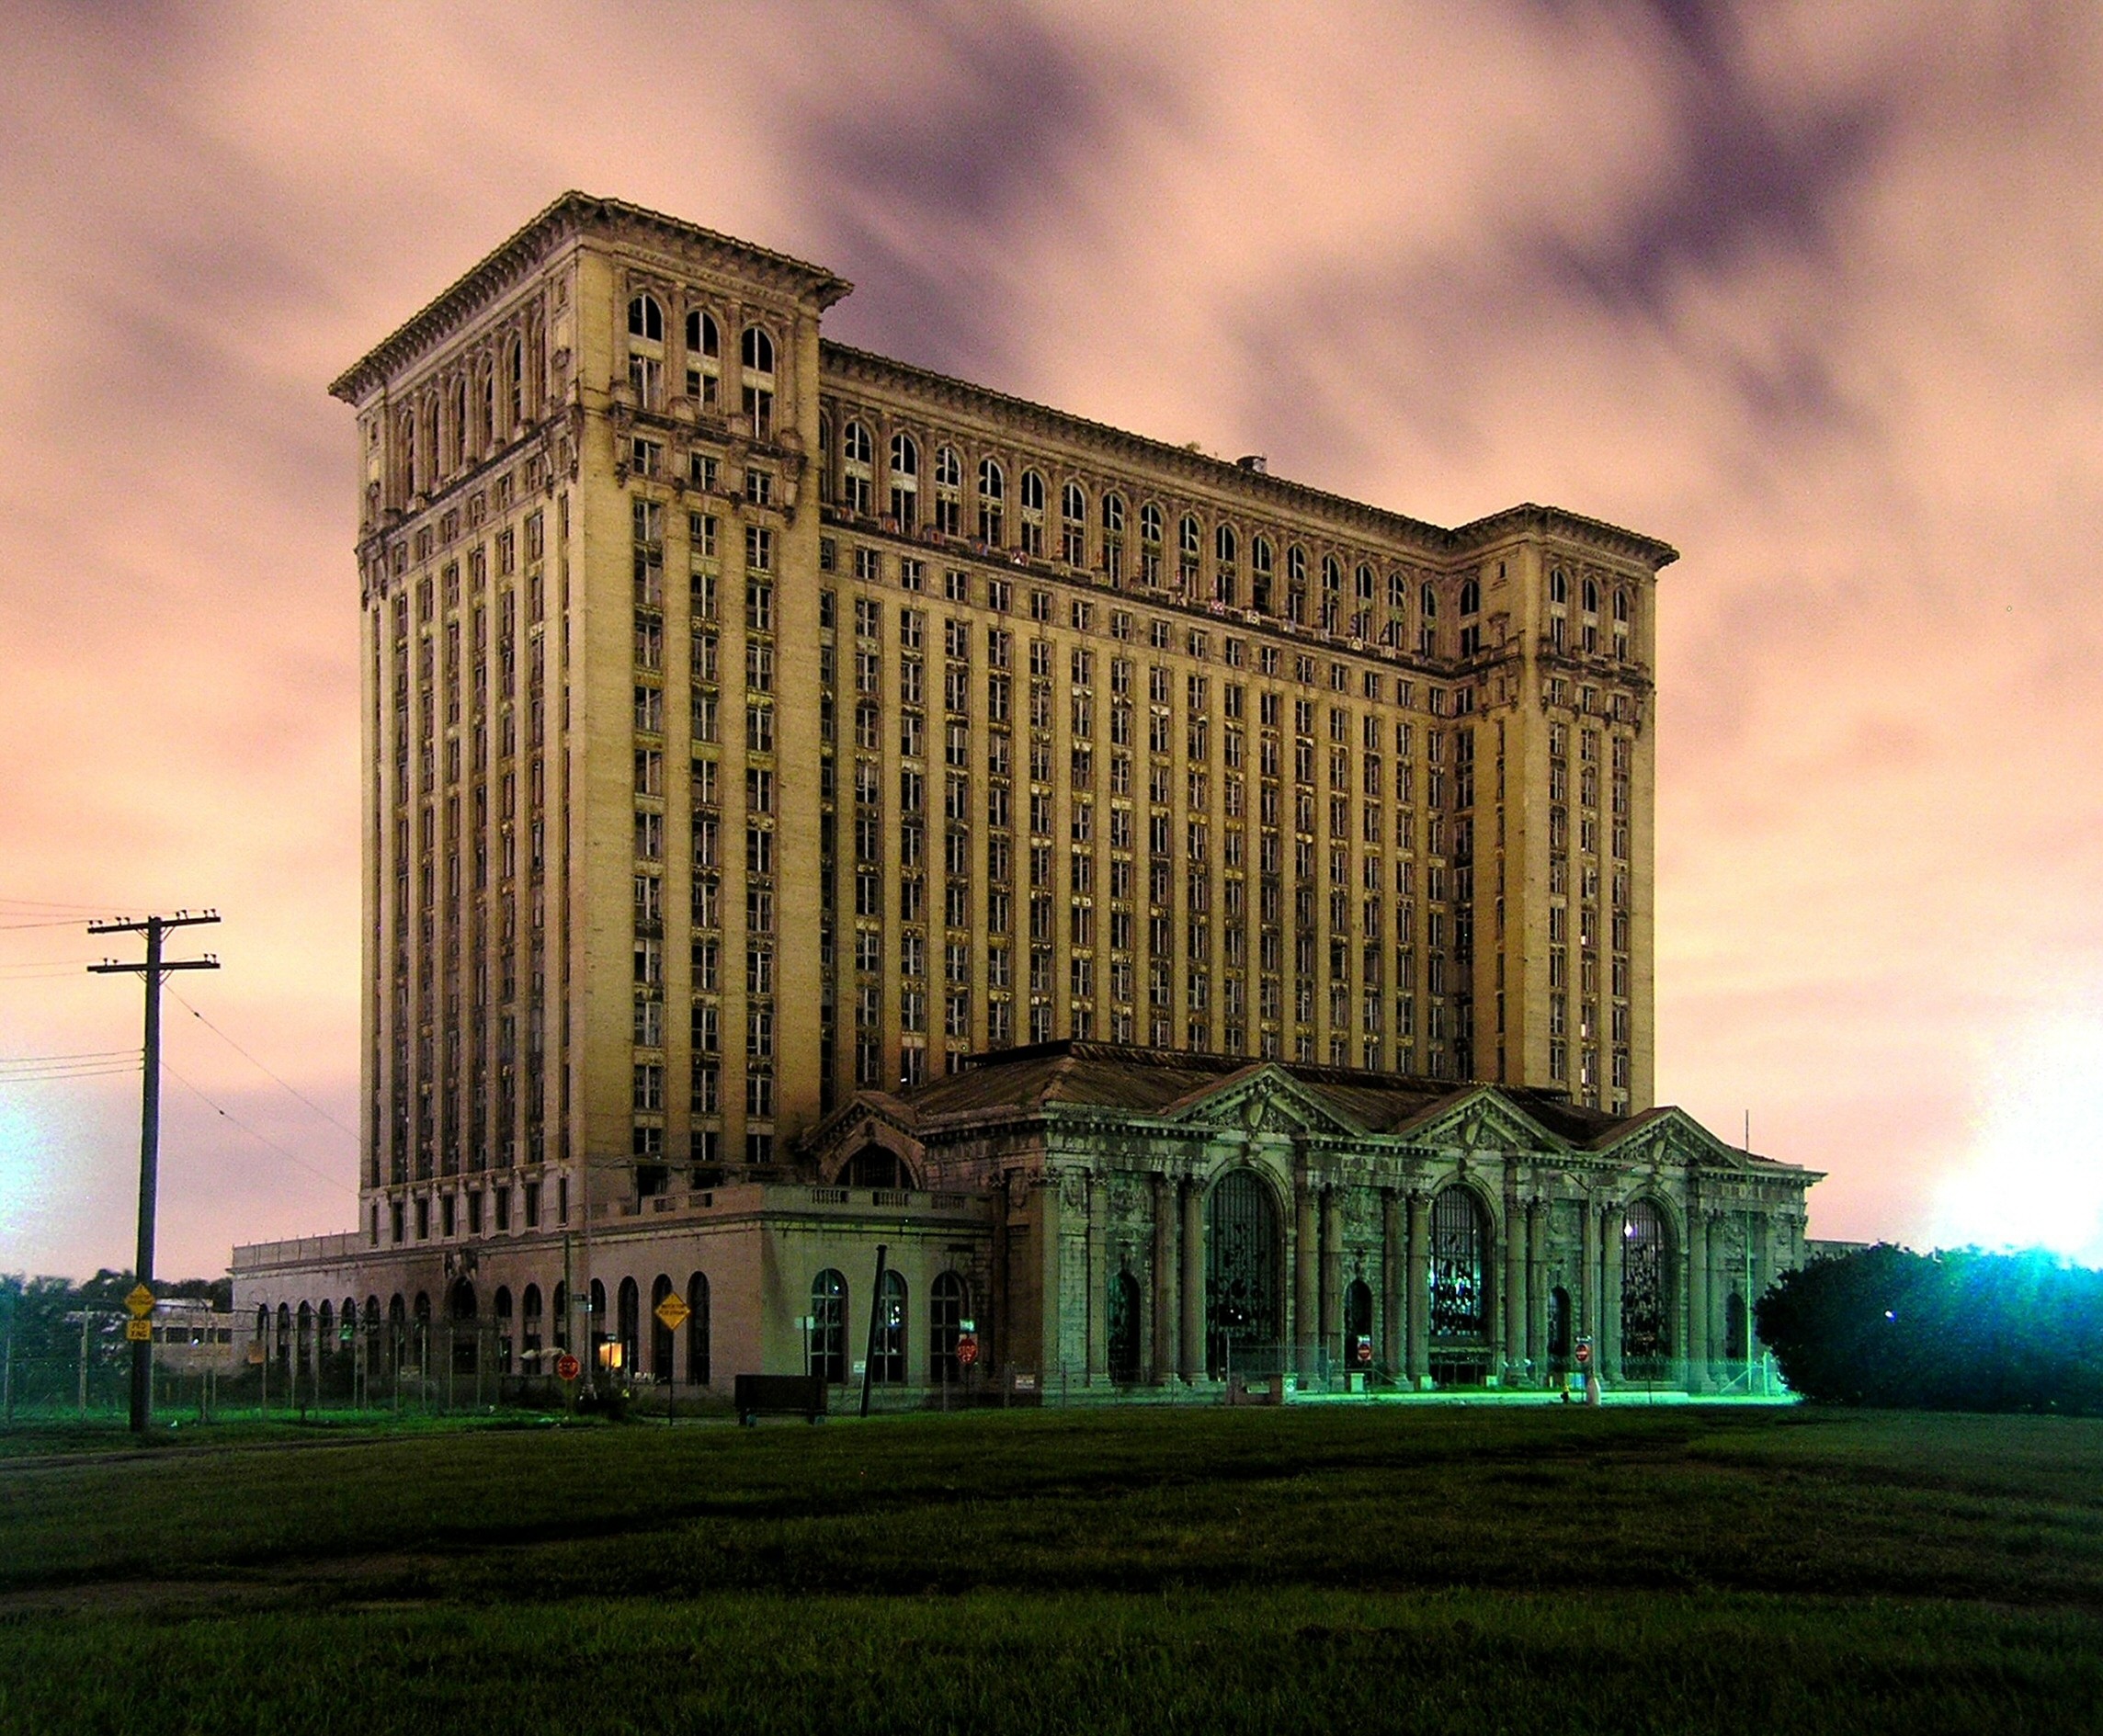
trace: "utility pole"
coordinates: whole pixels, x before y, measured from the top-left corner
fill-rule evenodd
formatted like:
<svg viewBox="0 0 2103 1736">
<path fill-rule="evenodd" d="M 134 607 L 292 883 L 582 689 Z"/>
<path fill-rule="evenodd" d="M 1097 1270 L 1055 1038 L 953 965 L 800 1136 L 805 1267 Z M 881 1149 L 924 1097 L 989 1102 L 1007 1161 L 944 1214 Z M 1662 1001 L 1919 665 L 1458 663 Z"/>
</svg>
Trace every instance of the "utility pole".
<svg viewBox="0 0 2103 1736">
<path fill-rule="evenodd" d="M 142 966 L 109 959 L 88 968 L 92 973 L 141 973 L 144 982 L 144 1029 L 140 1185 L 135 1275 L 138 1284 L 152 1289 L 157 1184 L 159 1102 L 160 992 L 163 975 L 176 970 L 218 970 L 215 955 L 194 960 L 166 961 L 162 957 L 163 937 L 169 929 L 220 922 L 216 911 L 195 913 L 183 910 L 171 916 L 157 915 L 88 925 L 89 934 L 137 933 L 145 936 L 146 959 Z M 150 1426 L 152 1407 L 152 1345 L 150 1336 L 131 1342 L 130 1425 L 134 1434 L 144 1435 Z"/>
</svg>

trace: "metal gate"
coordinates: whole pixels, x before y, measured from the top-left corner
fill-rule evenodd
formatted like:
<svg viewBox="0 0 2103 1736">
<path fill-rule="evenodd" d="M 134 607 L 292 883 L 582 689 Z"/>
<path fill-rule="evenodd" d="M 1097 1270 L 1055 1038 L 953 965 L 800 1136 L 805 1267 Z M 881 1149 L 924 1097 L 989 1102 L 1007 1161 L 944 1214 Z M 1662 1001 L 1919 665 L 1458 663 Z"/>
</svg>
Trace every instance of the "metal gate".
<svg viewBox="0 0 2103 1736">
<path fill-rule="evenodd" d="M 1258 1376 L 1277 1373 L 1283 1332 L 1279 1299 L 1281 1254 L 1278 1215 L 1268 1187 L 1254 1171 L 1243 1169 L 1231 1172 L 1216 1185 L 1206 1203 L 1207 1356 L 1209 1375 L 1217 1379 L 1229 1370 Z"/>
</svg>

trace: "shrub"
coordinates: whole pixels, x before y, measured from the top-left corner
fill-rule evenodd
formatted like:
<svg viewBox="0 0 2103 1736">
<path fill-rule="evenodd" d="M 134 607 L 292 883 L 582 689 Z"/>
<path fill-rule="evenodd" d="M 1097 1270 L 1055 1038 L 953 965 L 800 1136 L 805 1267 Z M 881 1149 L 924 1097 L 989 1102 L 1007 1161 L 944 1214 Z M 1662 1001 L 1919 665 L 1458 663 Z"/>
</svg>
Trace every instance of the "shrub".
<svg viewBox="0 0 2103 1736">
<path fill-rule="evenodd" d="M 1966 1251 L 1924 1255 L 1885 1243 L 1810 1265 L 1784 1276 L 1755 1307 L 1759 1331 L 1792 1390 L 1813 1400 L 1867 1406 L 1976 1411 L 2103 1412 L 2103 1273 L 2063 1266 L 2045 1253 L 2002 1254 Z"/>
</svg>

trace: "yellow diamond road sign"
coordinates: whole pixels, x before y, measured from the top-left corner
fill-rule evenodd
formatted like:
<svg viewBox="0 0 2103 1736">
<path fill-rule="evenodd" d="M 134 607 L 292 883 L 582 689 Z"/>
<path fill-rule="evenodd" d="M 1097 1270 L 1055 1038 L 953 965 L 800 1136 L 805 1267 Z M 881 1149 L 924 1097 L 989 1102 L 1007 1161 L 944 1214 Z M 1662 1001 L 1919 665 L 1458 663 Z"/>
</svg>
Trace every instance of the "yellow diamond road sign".
<svg viewBox="0 0 2103 1736">
<path fill-rule="evenodd" d="M 688 1319 L 692 1310 L 677 1295 L 668 1295 L 654 1311 L 656 1317 L 668 1331 L 675 1331 Z"/>
<path fill-rule="evenodd" d="M 156 1300 L 153 1293 L 145 1284 L 140 1283 L 124 1299 L 126 1309 L 136 1318 L 142 1320 L 153 1312 Z"/>
</svg>

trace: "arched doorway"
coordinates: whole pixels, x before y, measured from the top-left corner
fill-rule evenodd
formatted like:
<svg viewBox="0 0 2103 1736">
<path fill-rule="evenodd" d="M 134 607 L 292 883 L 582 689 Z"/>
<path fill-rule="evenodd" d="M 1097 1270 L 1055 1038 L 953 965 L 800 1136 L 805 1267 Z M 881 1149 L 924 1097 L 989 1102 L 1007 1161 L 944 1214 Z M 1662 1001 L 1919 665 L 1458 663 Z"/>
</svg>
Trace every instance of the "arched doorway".
<svg viewBox="0 0 2103 1736">
<path fill-rule="evenodd" d="M 655 1311 L 673 1293 L 673 1283 L 667 1275 L 660 1274 L 654 1281 L 651 1296 L 652 1324 L 651 1329 L 652 1353 L 650 1367 L 653 1375 L 661 1381 L 671 1381 L 676 1376 L 675 1361 L 676 1341 L 673 1330 L 665 1326 Z"/>
<path fill-rule="evenodd" d="M 1725 1322 L 1723 1356 L 1725 1359 L 1743 1363 L 1750 1361 L 1750 1350 L 1747 1311 L 1744 1297 L 1734 1289 L 1725 1299 Z"/>
<path fill-rule="evenodd" d="M 1373 1299 L 1371 1288 L 1363 1279 L 1353 1280 L 1346 1288 L 1343 1297 L 1343 1354 L 1347 1371 L 1358 1371 L 1370 1368 L 1372 1361 L 1373 1337 Z"/>
<path fill-rule="evenodd" d="M 1653 1381 L 1668 1379 L 1671 1347 L 1669 1323 L 1671 1294 L 1668 1227 L 1660 1208 L 1653 1200 L 1638 1199 L 1627 1207 L 1622 1233 L 1620 1317 L 1620 1361 L 1624 1379 Z"/>
<path fill-rule="evenodd" d="M 1141 1379 L 1141 1298 L 1137 1282 L 1130 1271 L 1120 1270 L 1110 1276 L 1107 1299 L 1108 1373 L 1113 1384 L 1134 1385 Z"/>
<path fill-rule="evenodd" d="M 690 1276 L 686 1300 L 689 1311 L 687 1325 L 687 1362 L 686 1378 L 689 1385 L 705 1386 L 710 1383 L 710 1288 L 708 1277 L 699 1271 Z"/>
<path fill-rule="evenodd" d="M 447 1297 L 447 1330 L 450 1344 L 451 1367 L 456 1374 L 473 1375 L 478 1367 L 479 1332 L 476 1294 L 471 1282 L 463 1278 L 451 1285 Z"/>
<path fill-rule="evenodd" d="M 1223 1378 L 1230 1370 L 1266 1376 L 1280 1371 L 1282 1333 L 1279 1305 L 1281 1246 L 1278 1211 L 1268 1185 L 1254 1170 L 1232 1170 L 1214 1186 L 1205 1203 L 1207 1327 L 1207 1367 L 1211 1379 Z"/>
<path fill-rule="evenodd" d="M 1490 1364 L 1485 1265 L 1488 1236 L 1483 1206 L 1470 1188 L 1458 1185 L 1446 1187 L 1433 1199 L 1430 1218 L 1427 1311 L 1430 1372 L 1438 1385 L 1475 1385 L 1486 1380 Z"/>
<path fill-rule="evenodd" d="M 640 1288 L 633 1277 L 621 1279 L 617 1295 L 617 1328 L 618 1350 L 612 1363 L 617 1369 L 631 1371 L 637 1367 L 639 1347 Z"/>
<path fill-rule="evenodd" d="M 1549 1292 L 1547 1312 L 1547 1355 L 1550 1373 L 1554 1376 L 1567 1373 L 1573 1366 L 1573 1327 L 1572 1299 L 1566 1287 L 1555 1286 Z"/>
</svg>

